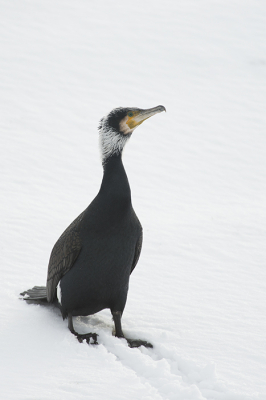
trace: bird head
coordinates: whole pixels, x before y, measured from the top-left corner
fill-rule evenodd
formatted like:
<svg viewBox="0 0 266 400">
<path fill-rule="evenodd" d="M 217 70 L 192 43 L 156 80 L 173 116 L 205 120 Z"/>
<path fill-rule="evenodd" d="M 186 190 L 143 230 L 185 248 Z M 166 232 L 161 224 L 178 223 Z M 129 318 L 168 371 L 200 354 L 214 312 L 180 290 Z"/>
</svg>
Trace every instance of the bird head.
<svg viewBox="0 0 266 400">
<path fill-rule="evenodd" d="M 164 106 L 160 105 L 151 109 L 128 108 L 123 108 L 121 107 L 113 109 L 110 113 L 101 119 L 99 126 L 100 140 L 100 144 L 102 156 L 102 161 L 104 164 L 106 160 L 113 155 L 122 153 L 124 147 L 134 130 L 143 122 L 147 119 L 156 114 L 166 110 Z"/>
</svg>

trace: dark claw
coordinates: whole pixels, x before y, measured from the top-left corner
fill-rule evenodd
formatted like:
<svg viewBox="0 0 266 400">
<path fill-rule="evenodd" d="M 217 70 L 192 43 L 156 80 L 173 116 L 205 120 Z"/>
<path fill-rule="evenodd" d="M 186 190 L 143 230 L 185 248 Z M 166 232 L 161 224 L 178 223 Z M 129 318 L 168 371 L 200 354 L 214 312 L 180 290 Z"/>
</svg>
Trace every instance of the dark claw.
<svg viewBox="0 0 266 400">
<path fill-rule="evenodd" d="M 136 348 L 142 346 L 146 347 L 147 348 L 153 348 L 153 345 L 150 343 L 146 341 L 138 339 L 128 339 L 126 338 L 127 341 L 130 348 Z"/>
</svg>

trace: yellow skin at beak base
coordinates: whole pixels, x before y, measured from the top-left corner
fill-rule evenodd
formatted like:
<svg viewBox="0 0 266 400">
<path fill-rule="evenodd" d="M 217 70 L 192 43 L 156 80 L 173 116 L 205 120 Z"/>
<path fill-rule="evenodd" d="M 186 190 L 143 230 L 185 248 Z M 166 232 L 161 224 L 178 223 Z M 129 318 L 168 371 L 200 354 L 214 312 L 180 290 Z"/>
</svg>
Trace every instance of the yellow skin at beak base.
<svg viewBox="0 0 266 400">
<path fill-rule="evenodd" d="M 141 114 L 136 112 L 135 112 L 133 116 L 132 117 L 128 117 L 128 119 L 126 123 L 129 127 L 131 129 L 133 129 L 140 125 L 142 122 L 149 118 L 150 117 L 142 118 L 144 119 L 138 122 L 134 120 L 135 116 Z"/>
</svg>

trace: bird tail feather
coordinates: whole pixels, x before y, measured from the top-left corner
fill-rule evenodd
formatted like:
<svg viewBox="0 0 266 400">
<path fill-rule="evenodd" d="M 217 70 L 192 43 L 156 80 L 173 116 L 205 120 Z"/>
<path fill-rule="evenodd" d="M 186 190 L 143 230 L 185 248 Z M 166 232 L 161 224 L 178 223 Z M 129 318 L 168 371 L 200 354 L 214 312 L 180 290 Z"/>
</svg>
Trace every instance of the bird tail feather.
<svg viewBox="0 0 266 400">
<path fill-rule="evenodd" d="M 47 302 L 47 291 L 45 286 L 35 286 L 31 289 L 29 289 L 19 294 L 21 295 L 23 300 L 25 300 L 29 302 L 40 303 Z"/>
</svg>

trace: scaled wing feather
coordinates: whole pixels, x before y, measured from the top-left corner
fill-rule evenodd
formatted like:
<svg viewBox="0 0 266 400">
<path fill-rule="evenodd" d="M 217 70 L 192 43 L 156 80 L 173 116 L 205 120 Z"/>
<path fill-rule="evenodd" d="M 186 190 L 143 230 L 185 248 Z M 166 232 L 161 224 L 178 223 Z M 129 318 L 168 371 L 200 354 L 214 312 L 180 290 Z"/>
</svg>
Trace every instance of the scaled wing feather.
<svg viewBox="0 0 266 400">
<path fill-rule="evenodd" d="M 71 269 L 79 254 L 82 246 L 79 234 L 79 227 L 84 215 L 84 212 L 75 219 L 63 233 L 58 240 L 54 246 L 51 254 L 48 267 L 47 282 L 47 298 L 48 302 L 52 302 L 55 298 L 57 285 L 62 277 Z"/>
</svg>

